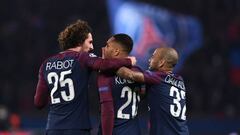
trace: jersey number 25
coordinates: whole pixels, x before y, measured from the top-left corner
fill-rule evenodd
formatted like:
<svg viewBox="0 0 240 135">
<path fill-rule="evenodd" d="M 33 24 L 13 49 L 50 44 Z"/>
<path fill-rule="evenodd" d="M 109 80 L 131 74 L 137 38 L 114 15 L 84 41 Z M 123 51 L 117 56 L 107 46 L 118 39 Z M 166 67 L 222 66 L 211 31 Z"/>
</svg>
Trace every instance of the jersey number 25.
<svg viewBox="0 0 240 135">
<path fill-rule="evenodd" d="M 68 84 L 69 94 L 68 96 L 66 93 L 66 91 L 61 91 L 61 96 L 64 101 L 70 101 L 74 99 L 75 95 L 73 82 L 71 78 L 65 78 L 65 75 L 68 75 L 72 73 L 72 71 L 70 70 L 66 71 L 62 71 L 60 74 L 60 79 L 57 73 L 55 72 L 50 72 L 47 77 L 49 85 L 50 84 L 54 84 L 54 87 L 52 89 L 50 94 L 51 98 L 51 102 L 52 104 L 56 104 L 61 102 L 59 97 L 55 97 L 53 96 L 54 94 L 58 89 L 58 82 L 60 85 L 60 87 L 65 87 L 67 83 Z M 54 77 L 54 81 L 53 83 L 53 79 Z"/>
</svg>

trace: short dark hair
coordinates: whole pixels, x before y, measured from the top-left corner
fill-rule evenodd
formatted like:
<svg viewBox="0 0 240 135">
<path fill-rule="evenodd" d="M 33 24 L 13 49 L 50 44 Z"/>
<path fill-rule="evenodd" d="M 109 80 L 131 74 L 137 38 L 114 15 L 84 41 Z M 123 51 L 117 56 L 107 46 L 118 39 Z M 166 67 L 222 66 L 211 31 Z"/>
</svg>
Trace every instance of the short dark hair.
<svg viewBox="0 0 240 135">
<path fill-rule="evenodd" d="M 86 21 L 81 20 L 77 20 L 77 21 L 69 25 L 61 32 L 60 33 L 58 37 L 58 41 L 60 46 L 60 49 L 65 50 L 69 49 L 70 48 L 76 47 L 79 44 L 77 43 L 83 44 L 86 39 L 88 38 L 88 34 L 92 32 L 91 28 Z"/>
<path fill-rule="evenodd" d="M 128 54 L 132 51 L 133 45 L 133 40 L 132 39 L 129 35 L 121 33 L 119 34 L 117 34 L 113 35 L 114 39 L 114 41 L 120 44 L 124 49 L 124 52 L 125 50 Z"/>
</svg>

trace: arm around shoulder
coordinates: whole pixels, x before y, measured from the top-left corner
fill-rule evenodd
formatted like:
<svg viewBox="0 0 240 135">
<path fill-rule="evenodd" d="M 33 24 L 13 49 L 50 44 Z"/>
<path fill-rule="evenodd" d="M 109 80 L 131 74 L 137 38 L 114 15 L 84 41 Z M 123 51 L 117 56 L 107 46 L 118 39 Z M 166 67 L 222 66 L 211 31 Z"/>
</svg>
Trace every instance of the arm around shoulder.
<svg viewBox="0 0 240 135">
<path fill-rule="evenodd" d="M 138 71 L 134 71 L 128 68 L 124 67 L 120 68 L 117 72 L 117 75 L 123 78 L 132 80 L 138 82 L 143 83 L 145 82 L 144 78 L 144 74 L 143 73 Z"/>
<path fill-rule="evenodd" d="M 127 58 L 119 59 L 103 59 L 98 57 L 94 57 L 86 56 L 85 54 L 85 58 L 83 58 L 87 66 L 94 70 L 99 70 L 103 71 L 112 70 L 116 70 L 121 67 L 123 66 L 130 67 L 132 66 L 132 62 L 131 59 Z"/>
</svg>

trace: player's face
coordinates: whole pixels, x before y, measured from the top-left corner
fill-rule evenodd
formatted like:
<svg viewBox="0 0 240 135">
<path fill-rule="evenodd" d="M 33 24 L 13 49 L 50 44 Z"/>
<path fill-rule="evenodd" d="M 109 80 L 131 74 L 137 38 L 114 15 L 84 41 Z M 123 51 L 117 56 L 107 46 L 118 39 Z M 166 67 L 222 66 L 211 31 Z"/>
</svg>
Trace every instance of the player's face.
<svg viewBox="0 0 240 135">
<path fill-rule="evenodd" d="M 157 51 L 155 50 L 152 56 L 149 60 L 149 70 L 157 70 L 158 69 L 159 61 L 157 58 Z"/>
<path fill-rule="evenodd" d="M 114 45 L 115 41 L 114 43 L 114 39 L 112 36 L 107 42 L 105 47 L 102 49 L 104 49 L 103 54 L 104 52 L 104 58 L 113 58 L 114 56 L 115 49 Z"/>
<path fill-rule="evenodd" d="M 92 34 L 90 33 L 89 32 L 88 37 L 84 42 L 82 46 L 82 51 L 87 52 L 91 52 L 89 51 L 93 50 L 93 43 Z"/>
</svg>

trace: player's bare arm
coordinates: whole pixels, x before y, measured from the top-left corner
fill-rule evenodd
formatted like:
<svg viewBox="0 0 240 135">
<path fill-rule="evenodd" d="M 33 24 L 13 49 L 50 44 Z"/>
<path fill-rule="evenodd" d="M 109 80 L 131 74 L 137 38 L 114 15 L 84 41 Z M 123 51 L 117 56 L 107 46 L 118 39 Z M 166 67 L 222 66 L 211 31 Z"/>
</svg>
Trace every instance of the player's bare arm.
<svg viewBox="0 0 240 135">
<path fill-rule="evenodd" d="M 129 79 L 137 82 L 143 83 L 145 80 L 144 81 L 144 77 L 143 73 L 137 71 L 133 71 L 128 68 L 124 67 L 122 67 L 117 71 L 117 75 L 123 78 Z"/>
</svg>

